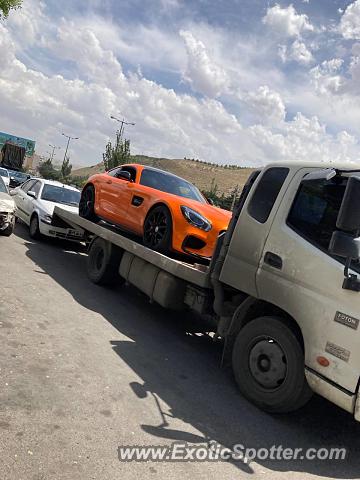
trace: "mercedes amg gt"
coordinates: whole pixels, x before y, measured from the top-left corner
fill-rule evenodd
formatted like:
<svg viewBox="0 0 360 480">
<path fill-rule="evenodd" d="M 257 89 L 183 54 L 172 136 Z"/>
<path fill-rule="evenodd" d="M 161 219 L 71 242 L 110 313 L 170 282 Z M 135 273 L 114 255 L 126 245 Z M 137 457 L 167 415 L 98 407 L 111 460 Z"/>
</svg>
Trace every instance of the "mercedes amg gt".
<svg viewBox="0 0 360 480">
<path fill-rule="evenodd" d="M 82 191 L 79 208 L 79 215 L 91 221 L 105 220 L 142 238 L 144 245 L 152 249 L 163 253 L 174 252 L 211 258 L 219 234 L 227 229 L 231 216 L 231 212 L 212 206 L 208 201 L 193 184 L 173 174 L 154 168 L 137 164 L 121 165 L 105 173 L 96 174 L 89 178 Z"/>
</svg>

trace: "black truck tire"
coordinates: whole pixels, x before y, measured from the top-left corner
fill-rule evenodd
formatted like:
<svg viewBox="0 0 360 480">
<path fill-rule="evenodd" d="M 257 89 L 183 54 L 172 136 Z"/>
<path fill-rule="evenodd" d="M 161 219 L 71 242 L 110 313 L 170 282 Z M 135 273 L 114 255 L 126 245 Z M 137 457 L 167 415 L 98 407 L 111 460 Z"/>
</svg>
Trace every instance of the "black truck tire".
<svg viewBox="0 0 360 480">
<path fill-rule="evenodd" d="M 123 251 L 118 247 L 100 237 L 96 237 L 91 243 L 89 247 L 87 261 L 87 270 L 88 278 L 95 284 L 103 286 L 109 286 L 121 283 L 123 280 L 119 274 L 119 267 Z"/>
<path fill-rule="evenodd" d="M 255 319 L 246 324 L 239 332 L 234 345 L 232 360 L 234 374 L 241 393 L 250 401 L 263 410 L 272 413 L 284 413 L 296 410 L 305 405 L 312 396 L 312 392 L 305 377 L 304 368 L 304 354 L 301 342 L 296 334 L 287 322 L 277 317 L 269 316 Z"/>
</svg>

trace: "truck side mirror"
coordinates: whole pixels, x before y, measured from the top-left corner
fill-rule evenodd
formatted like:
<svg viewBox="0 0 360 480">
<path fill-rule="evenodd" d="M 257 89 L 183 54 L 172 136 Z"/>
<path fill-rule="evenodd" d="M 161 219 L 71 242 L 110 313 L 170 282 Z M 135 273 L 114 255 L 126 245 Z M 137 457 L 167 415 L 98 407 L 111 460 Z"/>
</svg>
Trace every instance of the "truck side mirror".
<svg viewBox="0 0 360 480">
<path fill-rule="evenodd" d="M 348 180 L 347 185 L 343 199 L 338 216 L 337 221 L 337 228 L 344 231 L 351 232 L 356 232 L 360 230 L 360 207 L 359 209 L 360 201 L 360 177 L 351 176 Z"/>
<path fill-rule="evenodd" d="M 360 291 L 360 282 L 357 275 L 348 273 L 353 260 L 358 261 L 360 258 L 360 193 L 360 177 L 350 177 L 348 181 L 344 196 L 339 212 L 336 224 L 338 231 L 333 232 L 329 247 L 330 253 L 347 259 L 344 272 L 345 279 L 343 285 L 344 289 L 356 291 Z"/>
</svg>

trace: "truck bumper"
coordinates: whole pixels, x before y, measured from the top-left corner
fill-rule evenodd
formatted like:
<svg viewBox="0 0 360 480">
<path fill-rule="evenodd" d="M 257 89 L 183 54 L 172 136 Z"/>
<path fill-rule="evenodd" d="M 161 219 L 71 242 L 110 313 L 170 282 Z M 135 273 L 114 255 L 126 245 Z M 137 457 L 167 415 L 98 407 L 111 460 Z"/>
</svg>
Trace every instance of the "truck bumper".
<svg viewBox="0 0 360 480">
<path fill-rule="evenodd" d="M 312 370 L 305 368 L 305 374 L 310 388 L 316 393 L 348 412 L 355 415 L 355 420 L 360 421 L 360 397 L 355 393 L 350 392 L 332 383 Z"/>
</svg>

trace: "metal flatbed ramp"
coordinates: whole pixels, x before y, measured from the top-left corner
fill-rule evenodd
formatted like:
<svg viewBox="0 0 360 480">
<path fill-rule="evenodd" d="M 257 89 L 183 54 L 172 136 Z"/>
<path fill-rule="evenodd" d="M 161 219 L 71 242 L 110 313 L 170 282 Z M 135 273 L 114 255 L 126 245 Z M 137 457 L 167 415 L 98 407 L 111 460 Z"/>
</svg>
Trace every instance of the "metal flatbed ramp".
<svg viewBox="0 0 360 480">
<path fill-rule="evenodd" d="M 56 217 L 57 217 L 74 227 L 76 226 L 80 227 L 86 231 L 104 239 L 167 272 L 175 276 L 200 287 L 210 288 L 210 277 L 209 273 L 198 269 L 194 266 L 184 262 L 170 258 L 158 252 L 156 252 L 124 236 L 120 232 L 115 232 L 103 224 L 94 223 L 81 217 L 77 214 L 67 211 L 59 207 L 55 207 L 53 217 L 54 224 L 56 224 Z"/>
</svg>

